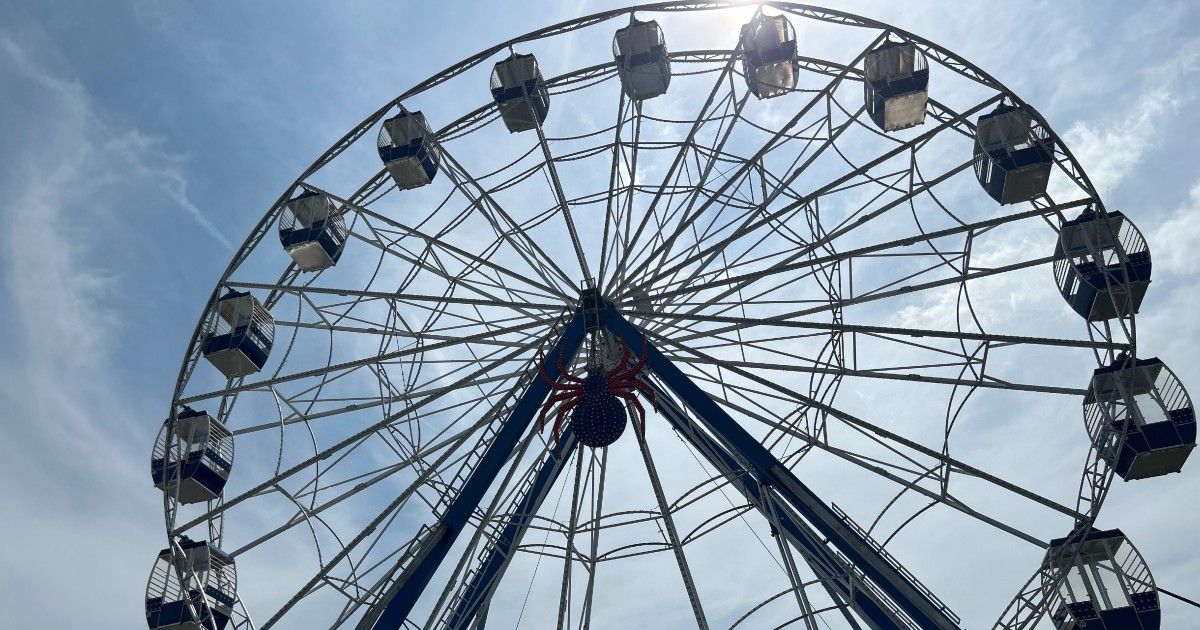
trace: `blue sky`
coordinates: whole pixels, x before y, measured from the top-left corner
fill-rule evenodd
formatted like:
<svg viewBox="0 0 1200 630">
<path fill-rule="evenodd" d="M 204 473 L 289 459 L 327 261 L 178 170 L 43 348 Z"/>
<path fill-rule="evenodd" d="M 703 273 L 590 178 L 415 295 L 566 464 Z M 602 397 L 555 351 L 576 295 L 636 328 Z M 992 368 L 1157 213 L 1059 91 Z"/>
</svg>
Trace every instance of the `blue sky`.
<svg viewBox="0 0 1200 630">
<path fill-rule="evenodd" d="M 0 323 L 10 334 L 1 361 L 0 534 L 9 544 L 0 566 L 0 595 L 10 627 L 64 627 L 89 614 L 92 628 L 140 627 L 144 584 L 155 553 L 163 546 L 162 499 L 148 481 L 149 448 L 168 406 L 181 358 L 205 299 L 245 236 L 293 178 L 352 126 L 409 86 L 485 46 L 555 22 L 619 4 L 609 2 L 443 3 L 227 3 L 216 7 L 173 1 L 23 3 L 7 1 L 0 29 L 0 184 L 4 299 Z M 1192 2 L 1079 2 L 956 3 L 952 14 L 945 3 L 844 2 L 836 7 L 889 22 L 933 40 L 984 68 L 1038 109 L 1065 140 L 1113 209 L 1122 209 L 1142 227 L 1155 257 L 1155 279 L 1138 320 L 1140 344 L 1172 367 L 1186 385 L 1200 392 L 1200 325 L 1192 315 L 1200 308 L 1200 263 L 1191 253 L 1200 235 L 1200 177 L 1195 172 L 1200 9 Z M 1122 528 L 1140 546 L 1161 586 L 1194 598 L 1200 595 L 1200 557 L 1189 540 L 1200 514 L 1190 502 L 1199 488 L 1194 461 L 1183 474 L 1137 485 L 1117 483 L 1104 512 L 1106 525 Z M 1168 599 L 1163 610 L 1180 625 L 1194 612 Z"/>
</svg>

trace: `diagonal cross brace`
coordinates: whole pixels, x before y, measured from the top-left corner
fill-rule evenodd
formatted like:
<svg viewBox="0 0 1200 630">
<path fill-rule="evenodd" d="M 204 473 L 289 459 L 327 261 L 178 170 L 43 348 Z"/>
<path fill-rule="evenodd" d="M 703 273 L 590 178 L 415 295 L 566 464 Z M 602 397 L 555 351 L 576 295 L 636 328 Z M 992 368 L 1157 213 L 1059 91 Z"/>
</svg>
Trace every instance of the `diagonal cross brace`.
<svg viewBox="0 0 1200 630">
<path fill-rule="evenodd" d="M 708 431 L 724 446 L 759 485 L 771 485 L 780 497 L 873 582 L 921 628 L 933 630 L 958 630 L 959 626 L 947 613 L 945 606 L 935 602 L 822 501 L 767 449 L 744 429 L 652 344 L 647 342 L 647 367 L 692 410 Z M 600 320 L 603 326 L 631 347 L 640 347 L 645 338 L 643 333 L 626 320 L 611 304 L 604 302 L 600 308 Z"/>
<path fill-rule="evenodd" d="M 434 527 L 415 560 L 401 574 L 385 596 L 368 611 L 364 622 L 376 616 L 370 630 L 399 630 L 459 535 L 468 526 L 468 520 L 500 473 L 503 466 L 529 428 L 540 406 L 550 391 L 550 384 L 539 378 L 534 378 L 520 399 L 441 520 Z M 546 356 L 574 356 L 582 343 L 585 331 L 585 316 L 581 308 L 574 315 Z M 546 361 L 545 372 L 552 381 L 561 377 L 556 361 Z"/>
</svg>

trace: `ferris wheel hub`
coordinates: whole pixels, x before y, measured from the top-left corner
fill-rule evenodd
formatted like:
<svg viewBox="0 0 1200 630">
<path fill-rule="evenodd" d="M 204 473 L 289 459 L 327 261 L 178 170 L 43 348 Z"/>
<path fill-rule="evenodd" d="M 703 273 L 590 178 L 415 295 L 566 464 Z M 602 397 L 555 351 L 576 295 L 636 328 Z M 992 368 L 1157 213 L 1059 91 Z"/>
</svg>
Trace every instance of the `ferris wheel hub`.
<svg viewBox="0 0 1200 630">
<path fill-rule="evenodd" d="M 579 304 L 580 308 L 584 314 L 585 318 L 585 332 L 590 333 L 598 332 L 601 327 L 600 316 L 601 310 L 606 307 L 612 307 L 611 301 L 605 299 L 600 289 L 595 286 L 587 286 L 581 290 Z"/>
</svg>

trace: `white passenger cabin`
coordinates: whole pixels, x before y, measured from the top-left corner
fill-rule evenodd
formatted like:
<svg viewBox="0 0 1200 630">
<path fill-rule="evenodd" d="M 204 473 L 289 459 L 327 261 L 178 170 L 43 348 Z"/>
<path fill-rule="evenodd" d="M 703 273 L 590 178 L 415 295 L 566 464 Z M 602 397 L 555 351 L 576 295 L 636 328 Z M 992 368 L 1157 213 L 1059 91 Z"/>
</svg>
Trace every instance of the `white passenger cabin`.
<svg viewBox="0 0 1200 630">
<path fill-rule="evenodd" d="M 148 627 L 152 630 L 208 630 L 213 626 L 222 630 L 228 625 L 237 596 L 234 558 L 204 541 L 194 541 L 182 536 L 175 547 L 162 550 L 153 568 L 147 587 L 145 608 Z"/>
<path fill-rule="evenodd" d="M 767 16 L 763 15 L 742 26 L 740 36 L 743 72 L 749 88 L 757 98 L 766 99 L 788 93 L 795 88 L 799 69 L 796 35 L 789 21 L 783 16 Z"/>
<path fill-rule="evenodd" d="M 156 440 L 151 463 L 152 476 L 155 486 L 184 504 L 198 503 L 216 499 L 222 493 L 232 468 L 234 447 L 232 435 L 224 426 L 205 412 L 186 407 L 165 422 Z"/>
<path fill-rule="evenodd" d="M 1120 530 L 1100 531 L 1092 528 L 1086 535 L 1052 540 L 1044 561 L 1044 567 L 1065 574 L 1059 585 L 1060 604 L 1052 613 L 1052 620 L 1057 630 L 1157 630 L 1161 623 L 1161 612 L 1156 588 L 1148 567 Z"/>
<path fill-rule="evenodd" d="M 613 51 L 615 61 L 623 88 L 627 96 L 636 101 L 642 101 L 664 94 L 668 89 L 671 79 L 671 65 L 662 29 L 656 21 L 641 22 L 635 21 L 628 26 L 618 30 L 614 36 Z"/>
<path fill-rule="evenodd" d="M 1027 201 L 1043 195 L 1046 191 L 1054 160 L 1055 146 L 1047 131 L 1029 112 L 1012 105 L 1001 105 L 996 110 L 979 118 L 976 125 L 976 141 L 974 145 L 974 167 L 977 180 L 993 199 L 1003 205 Z"/>
<path fill-rule="evenodd" d="M 425 117 L 420 111 L 411 112 L 403 111 L 396 116 L 383 121 L 377 140 L 377 149 L 387 171 L 400 190 L 412 189 L 430 184 L 438 173 L 438 160 L 431 141 L 433 136 Z"/>
<path fill-rule="evenodd" d="M 929 70 L 924 54 L 911 42 L 892 42 L 884 43 L 867 54 L 864 60 L 864 79 L 865 103 L 868 112 L 878 127 L 887 133 L 924 123 L 928 93 Z"/>
<path fill-rule="evenodd" d="M 218 301 L 210 315 L 202 348 L 202 353 L 208 361 L 228 378 L 242 377 L 260 371 L 265 364 L 273 343 L 274 322 L 266 308 L 248 292 L 238 292 L 230 289 Z"/>
<path fill-rule="evenodd" d="M 491 77 L 491 92 L 500 112 L 503 121 L 510 133 L 514 133 L 534 129 L 544 123 L 549 107 L 549 94 L 536 59 L 532 54 L 514 54 L 507 59 L 495 64 Z"/>
<path fill-rule="evenodd" d="M 336 209 L 331 199 L 325 194 L 307 190 L 286 202 L 285 210 L 280 219 L 279 228 L 281 242 L 285 250 L 302 271 L 318 271 L 335 265 L 343 251 L 347 235 L 344 218 Z"/>
</svg>

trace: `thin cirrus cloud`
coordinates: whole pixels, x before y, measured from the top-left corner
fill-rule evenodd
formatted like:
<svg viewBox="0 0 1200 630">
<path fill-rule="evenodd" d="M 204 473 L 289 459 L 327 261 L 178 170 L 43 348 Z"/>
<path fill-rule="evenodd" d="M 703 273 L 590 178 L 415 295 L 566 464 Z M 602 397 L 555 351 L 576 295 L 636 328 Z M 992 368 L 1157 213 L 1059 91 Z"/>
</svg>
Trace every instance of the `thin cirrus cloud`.
<svg viewBox="0 0 1200 630">
<path fill-rule="evenodd" d="M 51 38 L 27 23 L 20 31 L 0 29 L 0 79 L 17 97 L 0 104 L 0 116 L 14 125 L 0 133 L 6 147 L 0 197 L 5 198 L 3 245 L 5 302 L 10 305 L 0 319 L 10 335 L 0 366 L 5 437 L 0 448 L 1 530 L 6 540 L 19 541 L 0 562 L 0 586 L 9 602 L 6 624 L 12 627 L 57 627 L 69 622 L 58 618 L 64 585 L 71 584 L 73 615 L 90 610 L 97 628 L 122 628 L 138 623 L 142 612 L 138 594 L 155 550 L 162 546 L 160 499 L 149 493 L 145 473 L 148 444 L 143 393 L 131 390 L 128 376 L 157 362 L 148 356 L 142 364 L 117 361 L 139 337 L 147 311 L 134 279 L 145 280 L 144 273 L 112 264 L 147 235 L 138 233 L 148 208 L 179 209 L 184 232 L 200 232 L 229 252 L 233 246 L 188 198 L 182 163 L 137 129 L 115 126 L 98 113 L 84 80 L 71 76 Z M 81 569 L 72 558 L 104 570 Z"/>
</svg>

